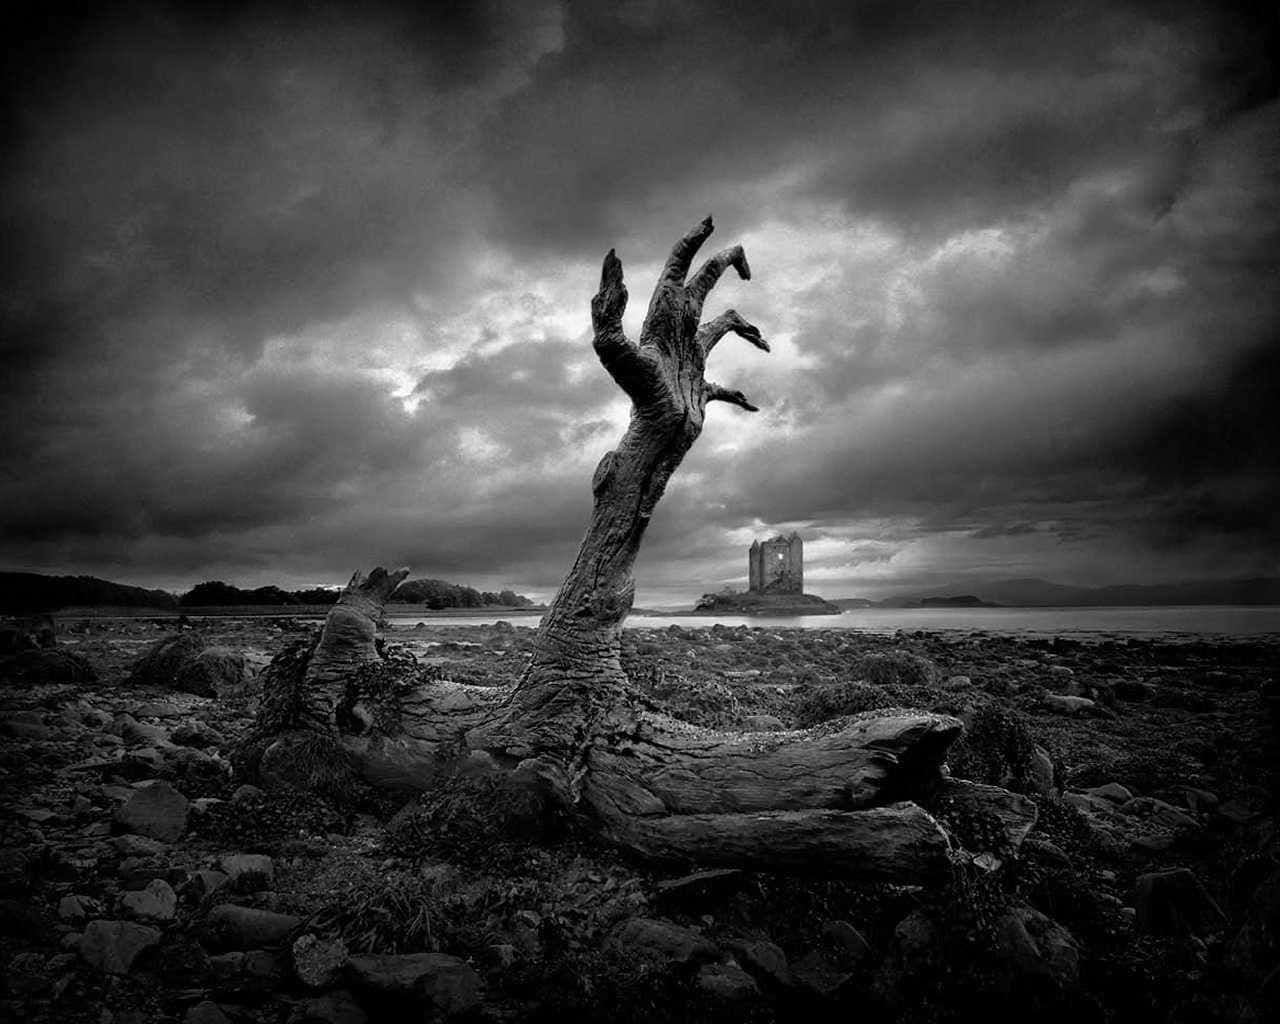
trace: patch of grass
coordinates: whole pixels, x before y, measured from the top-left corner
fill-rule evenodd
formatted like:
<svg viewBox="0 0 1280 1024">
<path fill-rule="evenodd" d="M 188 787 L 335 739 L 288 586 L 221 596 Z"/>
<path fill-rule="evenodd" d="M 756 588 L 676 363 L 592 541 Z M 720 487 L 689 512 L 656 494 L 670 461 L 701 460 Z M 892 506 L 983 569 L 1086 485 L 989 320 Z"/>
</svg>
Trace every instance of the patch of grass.
<svg viewBox="0 0 1280 1024">
<path fill-rule="evenodd" d="M 419 875 L 403 871 L 391 871 L 382 874 L 357 877 L 340 886 L 323 908 L 310 918 L 309 927 L 320 935 L 331 938 L 341 938 L 350 951 L 367 954 L 433 952 L 438 948 L 432 933 L 432 913 L 435 897 L 433 884 Z"/>
</svg>

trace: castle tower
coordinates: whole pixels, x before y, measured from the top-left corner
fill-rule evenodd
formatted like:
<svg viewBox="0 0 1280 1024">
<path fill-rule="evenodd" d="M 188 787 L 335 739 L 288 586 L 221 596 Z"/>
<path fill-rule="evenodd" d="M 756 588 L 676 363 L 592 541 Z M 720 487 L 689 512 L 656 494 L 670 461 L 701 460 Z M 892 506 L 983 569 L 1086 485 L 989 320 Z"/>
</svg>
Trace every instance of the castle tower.
<svg viewBox="0 0 1280 1024">
<path fill-rule="evenodd" d="M 793 532 L 789 537 L 779 535 L 764 541 L 754 541 L 749 551 L 749 589 L 754 592 L 785 593 L 803 593 L 803 543 L 797 532 Z"/>
</svg>

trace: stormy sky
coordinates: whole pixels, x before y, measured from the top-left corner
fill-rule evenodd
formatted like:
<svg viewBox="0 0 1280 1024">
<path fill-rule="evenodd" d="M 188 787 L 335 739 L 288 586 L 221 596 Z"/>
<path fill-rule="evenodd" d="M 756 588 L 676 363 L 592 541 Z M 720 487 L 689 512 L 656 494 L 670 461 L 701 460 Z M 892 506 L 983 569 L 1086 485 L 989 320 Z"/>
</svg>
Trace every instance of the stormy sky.
<svg viewBox="0 0 1280 1024">
<path fill-rule="evenodd" d="M 358 567 L 406 563 L 415 574 L 550 597 L 571 560 L 588 518 L 590 472 L 625 427 L 628 405 L 591 353 L 588 305 L 605 251 L 616 247 L 633 297 L 626 324 L 635 337 L 656 271 L 673 240 L 708 213 L 718 226 L 709 246 L 745 244 L 755 279 L 720 284 L 706 314 L 733 307 L 762 328 L 773 354 L 726 339 L 708 375 L 753 397 L 758 415 L 718 404 L 655 516 L 636 569 L 640 602 L 677 601 L 744 580 L 750 539 L 797 528 L 805 538 L 807 589 L 828 596 L 865 595 L 986 577 L 1038 576 L 1081 585 L 1280 574 L 1280 338 L 1280 111 L 1276 23 L 1220 3 L 1140 2 L 546 2 L 448 4 L 104 5 L 89 18 L 42 6 L 44 22 L 8 26 L 5 63 L 0 354 L 0 566 L 183 589 L 210 577 L 243 585 L 339 583 Z"/>
</svg>

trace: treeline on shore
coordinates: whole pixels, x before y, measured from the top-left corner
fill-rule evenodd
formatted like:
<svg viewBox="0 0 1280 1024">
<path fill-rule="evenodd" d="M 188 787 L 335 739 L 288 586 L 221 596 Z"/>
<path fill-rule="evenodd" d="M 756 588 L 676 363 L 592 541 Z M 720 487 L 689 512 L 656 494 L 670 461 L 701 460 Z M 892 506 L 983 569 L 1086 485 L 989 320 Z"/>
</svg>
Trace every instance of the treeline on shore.
<svg viewBox="0 0 1280 1024">
<path fill-rule="evenodd" d="M 0 572 L 0 613 L 11 614 L 54 611 L 60 608 L 104 606 L 169 610 L 237 606 L 276 606 L 333 605 L 341 589 L 320 587 L 289 591 L 276 586 L 243 589 L 221 581 L 205 581 L 180 596 L 160 589 L 147 589 L 85 576 L 51 576 L 21 572 Z M 435 579 L 411 579 L 404 582 L 393 597 L 392 602 L 424 605 L 431 609 L 533 606 L 533 601 L 508 589 L 492 592 Z"/>
</svg>

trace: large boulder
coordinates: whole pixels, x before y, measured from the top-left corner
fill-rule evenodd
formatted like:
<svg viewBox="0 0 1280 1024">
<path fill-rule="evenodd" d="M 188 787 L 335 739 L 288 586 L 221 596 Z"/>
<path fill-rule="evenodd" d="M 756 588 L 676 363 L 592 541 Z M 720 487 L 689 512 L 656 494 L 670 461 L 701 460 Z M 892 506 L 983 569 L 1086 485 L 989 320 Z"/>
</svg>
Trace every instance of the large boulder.
<svg viewBox="0 0 1280 1024">
<path fill-rule="evenodd" d="M 157 929 L 127 921 L 115 920 L 94 920 L 87 925 L 79 944 L 79 950 L 82 957 L 90 966 L 111 974 L 128 974 L 139 955 L 159 942 L 162 935 Z"/>
<path fill-rule="evenodd" d="M 222 904 L 210 911 L 204 926 L 204 942 L 210 949 L 231 950 L 250 950 L 281 945 L 299 926 L 302 920 L 292 915 L 232 904 Z"/>
<path fill-rule="evenodd" d="M 1182 867 L 1142 874 L 1135 882 L 1133 899 L 1139 931 L 1157 934 L 1188 935 L 1203 935 L 1223 928 L 1227 923 L 1227 917 L 1206 890 L 1198 877 L 1188 868 Z"/>
<path fill-rule="evenodd" d="M 472 1012 L 480 1006 L 483 992 L 483 984 L 479 975 L 466 961 L 450 955 L 435 953 L 352 956 L 345 966 L 354 986 L 372 997 L 397 1003 L 409 1002 L 425 1006 L 440 1016 L 448 1017 Z"/>
<path fill-rule="evenodd" d="M 252 673 L 244 655 L 221 646 L 208 645 L 198 634 L 187 632 L 163 638 L 153 644 L 134 667 L 129 680 L 129 685 L 176 690 L 200 696 L 215 696 L 220 690 L 243 685 Z"/>
<path fill-rule="evenodd" d="M 185 832 L 189 810 L 189 802 L 185 796 L 165 781 L 154 781 L 139 788 L 119 809 L 116 816 L 118 823 L 129 832 L 167 843 L 175 842 Z"/>
<path fill-rule="evenodd" d="M 611 945 L 629 959 L 666 964 L 684 964 L 718 958 L 719 951 L 715 945 L 698 932 L 665 920 L 637 917 L 628 920 L 617 927 L 611 937 Z"/>
<path fill-rule="evenodd" d="M 84 684 L 96 681 L 96 672 L 87 660 L 72 651 L 58 647 L 41 647 L 27 649 L 0 658 L 0 684 L 28 686 L 51 684 Z"/>
<path fill-rule="evenodd" d="M 1051 991 L 1065 991 L 1074 986 L 1079 978 L 1079 948 L 1075 939 L 1064 927 L 1031 907 L 1018 907 L 1009 911 L 996 925 L 996 947 L 1002 965 L 1007 972 L 1001 982 L 1010 990 L 1022 990 L 1028 983 L 1044 985 Z"/>
</svg>

